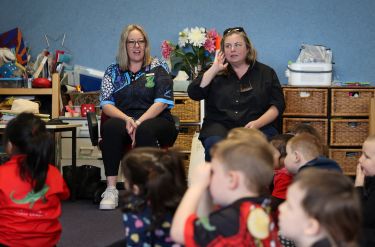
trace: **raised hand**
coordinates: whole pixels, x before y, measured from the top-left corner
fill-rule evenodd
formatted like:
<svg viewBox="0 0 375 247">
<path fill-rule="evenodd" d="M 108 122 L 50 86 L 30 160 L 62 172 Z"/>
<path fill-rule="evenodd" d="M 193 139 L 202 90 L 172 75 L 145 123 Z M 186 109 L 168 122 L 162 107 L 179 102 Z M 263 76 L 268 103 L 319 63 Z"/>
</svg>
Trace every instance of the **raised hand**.
<svg viewBox="0 0 375 247">
<path fill-rule="evenodd" d="M 217 51 L 215 57 L 213 64 L 204 74 L 202 80 L 199 86 L 203 88 L 210 84 L 213 79 L 216 75 L 217 73 L 225 69 L 228 65 L 228 63 L 226 63 L 224 53 L 220 51 Z"/>
<path fill-rule="evenodd" d="M 190 185 L 192 186 L 196 186 L 201 187 L 208 188 L 210 182 L 211 174 L 211 164 L 209 163 L 203 163 L 194 167 Z"/>
<path fill-rule="evenodd" d="M 214 67 L 215 71 L 218 72 L 224 70 L 228 65 L 228 64 L 225 60 L 225 56 L 223 52 L 221 51 L 217 51 L 215 55 L 215 58 L 212 67 Z"/>
<path fill-rule="evenodd" d="M 357 164 L 356 175 L 355 181 L 355 185 L 356 187 L 360 187 L 364 186 L 364 181 L 365 177 L 364 173 L 360 164 Z"/>
</svg>

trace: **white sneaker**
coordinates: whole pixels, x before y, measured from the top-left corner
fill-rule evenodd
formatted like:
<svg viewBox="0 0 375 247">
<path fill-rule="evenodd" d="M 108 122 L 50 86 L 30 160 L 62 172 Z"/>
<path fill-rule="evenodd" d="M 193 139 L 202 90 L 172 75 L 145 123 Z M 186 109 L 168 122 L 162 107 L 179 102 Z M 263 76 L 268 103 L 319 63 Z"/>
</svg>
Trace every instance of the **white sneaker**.
<svg viewBox="0 0 375 247">
<path fill-rule="evenodd" d="M 115 188 L 107 188 L 103 193 L 101 196 L 103 199 L 101 200 L 99 209 L 102 210 L 111 210 L 116 208 L 117 206 L 118 208 L 118 195 L 119 193 L 117 189 Z"/>
</svg>

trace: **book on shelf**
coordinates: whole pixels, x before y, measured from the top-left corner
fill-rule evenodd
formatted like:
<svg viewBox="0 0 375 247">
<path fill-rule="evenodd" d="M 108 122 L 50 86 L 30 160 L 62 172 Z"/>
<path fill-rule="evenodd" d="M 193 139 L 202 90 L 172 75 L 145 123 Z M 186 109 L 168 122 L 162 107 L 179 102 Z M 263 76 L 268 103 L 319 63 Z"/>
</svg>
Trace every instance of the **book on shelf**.
<svg viewBox="0 0 375 247">
<path fill-rule="evenodd" d="M 0 110 L 0 123 L 4 124 L 13 119 L 20 113 L 9 110 Z M 50 115 L 48 114 L 33 114 L 39 117 L 44 121 L 49 121 L 50 117 Z"/>
</svg>

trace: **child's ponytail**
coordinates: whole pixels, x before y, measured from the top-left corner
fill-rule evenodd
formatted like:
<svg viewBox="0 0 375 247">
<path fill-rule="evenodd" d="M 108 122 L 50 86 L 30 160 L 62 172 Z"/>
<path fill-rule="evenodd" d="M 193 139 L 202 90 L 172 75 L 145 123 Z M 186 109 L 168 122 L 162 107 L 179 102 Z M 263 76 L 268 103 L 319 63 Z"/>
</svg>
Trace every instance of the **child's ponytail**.
<svg viewBox="0 0 375 247">
<path fill-rule="evenodd" d="M 39 131 L 33 135 L 30 139 L 29 147 L 26 154 L 27 155 L 22 166 L 26 172 L 25 174 L 29 173 L 30 175 L 31 181 L 33 181 L 33 186 L 34 192 L 40 191 L 44 186 L 48 170 L 48 165 L 50 161 L 51 157 L 52 145 L 51 137 L 47 131 Z"/>
<path fill-rule="evenodd" d="M 48 169 L 48 165 L 51 159 L 52 143 L 52 138 L 47 130 L 44 122 L 39 118 L 30 113 L 22 113 L 14 119 L 10 121 L 7 125 L 5 133 L 5 142 L 11 142 L 12 146 L 12 154 L 26 155 L 20 163 L 20 176 L 25 181 L 29 181 L 33 188 L 34 192 L 40 191 L 44 186 Z"/>
</svg>

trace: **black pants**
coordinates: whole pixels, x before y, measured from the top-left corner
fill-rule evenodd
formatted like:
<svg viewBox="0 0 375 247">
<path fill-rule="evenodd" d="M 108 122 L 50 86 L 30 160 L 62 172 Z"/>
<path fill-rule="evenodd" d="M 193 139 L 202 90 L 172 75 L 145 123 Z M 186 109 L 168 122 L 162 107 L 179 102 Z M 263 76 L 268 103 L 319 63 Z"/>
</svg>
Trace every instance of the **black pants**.
<svg viewBox="0 0 375 247">
<path fill-rule="evenodd" d="M 126 130 L 126 122 L 117 118 L 109 118 L 103 125 L 102 142 L 101 147 L 106 176 L 117 176 L 120 162 L 126 151 L 130 149 L 132 141 Z M 178 132 L 174 123 L 163 118 L 158 117 L 152 119 L 146 120 L 137 128 L 135 137 L 136 141 L 135 147 L 159 147 L 164 148 L 173 146 L 174 143 L 177 137 Z"/>
<path fill-rule="evenodd" d="M 200 137 L 202 144 L 205 149 L 205 160 L 209 162 L 211 161 L 211 156 L 210 151 L 213 145 L 222 140 L 225 139 L 225 138 L 230 130 L 230 129 L 219 123 L 211 124 L 211 128 L 215 128 L 214 129 L 216 133 L 217 134 L 205 137 Z M 269 141 L 273 136 L 274 136 L 278 134 L 277 129 L 272 126 L 267 126 L 260 129 L 266 136 Z"/>
</svg>

